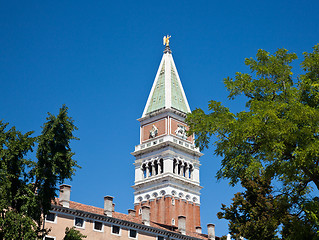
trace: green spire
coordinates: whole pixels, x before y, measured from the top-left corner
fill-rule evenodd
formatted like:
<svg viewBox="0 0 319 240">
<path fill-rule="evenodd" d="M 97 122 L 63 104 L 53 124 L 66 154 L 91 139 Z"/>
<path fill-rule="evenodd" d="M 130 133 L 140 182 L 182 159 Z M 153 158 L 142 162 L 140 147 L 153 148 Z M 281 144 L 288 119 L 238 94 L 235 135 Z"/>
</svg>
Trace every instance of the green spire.
<svg viewBox="0 0 319 240">
<path fill-rule="evenodd" d="M 173 65 L 171 65 L 171 106 L 176 109 L 180 110 L 182 112 L 187 113 L 188 111 L 183 95 L 181 86 L 179 86 L 179 82 L 176 73 L 175 73 Z"/>
<path fill-rule="evenodd" d="M 145 108 L 143 113 L 143 117 L 153 112 L 164 108 L 168 109 L 169 108 L 176 109 L 180 111 L 185 113 L 189 113 L 190 109 L 176 68 L 170 51 L 165 51 L 163 56 L 156 76 L 153 85 Z"/>
<path fill-rule="evenodd" d="M 150 101 L 146 114 L 157 110 L 165 107 L 165 68 L 165 64 L 163 64 L 158 78 L 156 82 L 156 85 L 151 98 Z"/>
</svg>

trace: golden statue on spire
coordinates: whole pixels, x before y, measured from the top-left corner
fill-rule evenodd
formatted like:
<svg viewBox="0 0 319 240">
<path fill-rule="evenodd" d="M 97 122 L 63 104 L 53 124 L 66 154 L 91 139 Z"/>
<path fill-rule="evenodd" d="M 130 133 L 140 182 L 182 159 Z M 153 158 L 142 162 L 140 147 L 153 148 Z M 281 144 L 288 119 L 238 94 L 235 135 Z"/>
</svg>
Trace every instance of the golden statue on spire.
<svg viewBox="0 0 319 240">
<path fill-rule="evenodd" d="M 168 48 L 169 44 L 169 38 L 171 38 L 171 36 L 167 35 L 168 36 L 164 36 L 163 39 L 163 45 L 166 45 Z"/>
</svg>

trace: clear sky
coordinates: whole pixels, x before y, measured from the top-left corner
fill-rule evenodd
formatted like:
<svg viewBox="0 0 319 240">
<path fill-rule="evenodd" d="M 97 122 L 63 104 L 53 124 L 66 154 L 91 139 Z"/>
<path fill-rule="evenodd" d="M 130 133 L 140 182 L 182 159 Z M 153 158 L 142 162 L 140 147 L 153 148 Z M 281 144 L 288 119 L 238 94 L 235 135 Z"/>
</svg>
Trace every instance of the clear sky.
<svg viewBox="0 0 319 240">
<path fill-rule="evenodd" d="M 260 48 L 273 52 L 278 48 L 284 48 L 297 53 L 300 59 L 294 64 L 297 68 L 304 51 L 312 51 L 312 47 L 319 42 L 319 1 L 279 1 L 229 1 L 137 1 L 32 1 L 0 0 L 0 118 L 23 132 L 34 130 L 35 135 L 39 135 L 48 111 L 55 115 L 63 103 L 69 107 L 69 112 L 79 130 L 74 134 L 81 139 L 72 144 L 75 158 L 82 167 L 70 183 L 72 187 L 71 200 L 96 206 L 103 207 L 103 196 L 108 195 L 114 196 L 117 211 L 126 213 L 128 208 L 133 208 L 134 158 L 130 153 L 134 151 L 134 146 L 139 144 L 139 123 L 135 120 L 141 116 L 163 53 L 162 37 L 167 34 L 172 35 L 171 44 L 174 59 L 191 109 L 200 108 L 207 109 L 207 102 L 212 99 L 221 101 L 233 111 L 241 111 L 244 106 L 243 100 L 228 101 L 222 78 L 235 75 L 235 72 L 249 72 L 248 68 L 243 64 L 246 57 L 253 57 Z M 220 209 L 221 203 L 229 204 L 232 197 L 240 188 L 231 188 L 226 180 L 218 182 L 214 177 L 221 161 L 213 155 L 213 145 L 201 159 L 201 184 L 204 188 L 201 192 L 201 218 L 204 233 L 207 223 L 215 223 L 217 236 L 227 234 L 227 221 L 218 220 L 216 214 Z"/>
</svg>

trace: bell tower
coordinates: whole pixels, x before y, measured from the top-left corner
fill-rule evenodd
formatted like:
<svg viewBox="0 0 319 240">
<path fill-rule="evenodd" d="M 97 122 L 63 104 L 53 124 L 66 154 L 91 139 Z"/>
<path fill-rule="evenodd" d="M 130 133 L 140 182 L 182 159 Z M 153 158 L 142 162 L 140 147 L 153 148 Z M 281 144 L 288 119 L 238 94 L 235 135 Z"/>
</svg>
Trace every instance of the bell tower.
<svg viewBox="0 0 319 240">
<path fill-rule="evenodd" d="M 200 225 L 200 192 L 201 188 L 199 178 L 199 169 L 200 165 L 199 158 L 203 154 L 194 146 L 194 137 L 185 135 L 188 127 L 185 122 L 186 114 L 191 112 L 172 55 L 169 45 L 169 36 L 164 38 L 165 49 L 150 93 L 142 116 L 138 121 L 140 122 L 140 144 L 135 146 L 135 150 L 132 154 L 136 158 L 134 163 L 135 167 L 134 203 L 136 214 L 141 214 L 141 205 L 148 205 L 150 208 L 150 220 L 161 224 L 177 226 L 179 216 L 186 216 L 186 231 L 195 232 L 195 228 Z"/>
</svg>

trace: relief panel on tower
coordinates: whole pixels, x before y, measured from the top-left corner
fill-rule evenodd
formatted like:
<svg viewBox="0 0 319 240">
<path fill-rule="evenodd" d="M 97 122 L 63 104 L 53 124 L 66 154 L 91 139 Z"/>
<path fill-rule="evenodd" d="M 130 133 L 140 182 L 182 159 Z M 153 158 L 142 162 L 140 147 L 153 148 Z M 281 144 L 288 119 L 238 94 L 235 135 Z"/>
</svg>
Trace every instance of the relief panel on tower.
<svg viewBox="0 0 319 240">
<path fill-rule="evenodd" d="M 159 136 L 164 135 L 167 133 L 166 128 L 166 119 L 162 119 L 157 121 L 156 121 L 143 126 L 142 127 L 142 138 L 141 136 L 142 142 L 145 141 L 146 141 L 150 139 L 155 138 Z"/>
<path fill-rule="evenodd" d="M 175 119 L 171 118 L 171 125 L 170 123 L 171 128 L 170 131 L 172 135 L 176 136 L 189 141 L 192 143 L 193 143 L 193 139 L 194 140 L 192 135 L 188 137 L 186 131 L 190 130 L 189 129 L 189 127 L 184 123 Z"/>
</svg>

